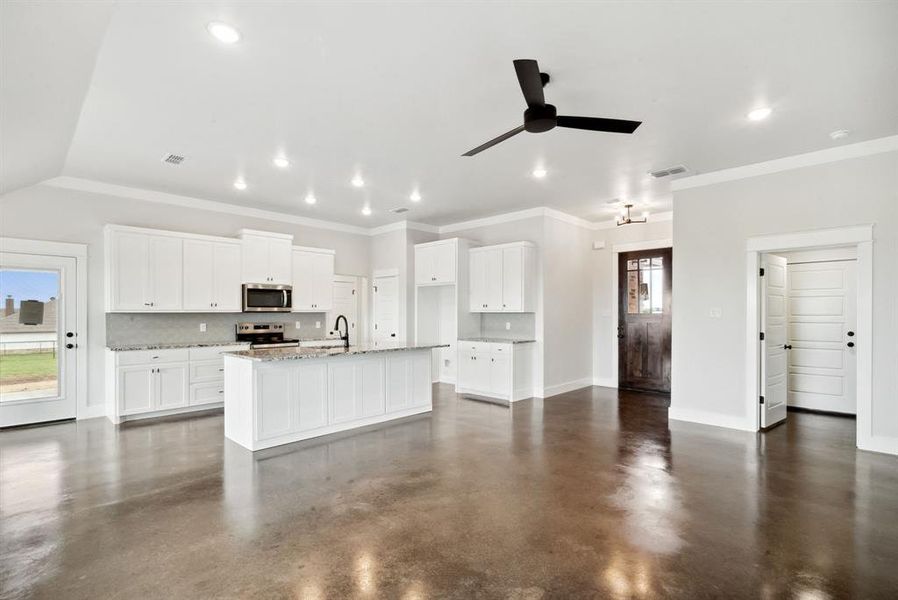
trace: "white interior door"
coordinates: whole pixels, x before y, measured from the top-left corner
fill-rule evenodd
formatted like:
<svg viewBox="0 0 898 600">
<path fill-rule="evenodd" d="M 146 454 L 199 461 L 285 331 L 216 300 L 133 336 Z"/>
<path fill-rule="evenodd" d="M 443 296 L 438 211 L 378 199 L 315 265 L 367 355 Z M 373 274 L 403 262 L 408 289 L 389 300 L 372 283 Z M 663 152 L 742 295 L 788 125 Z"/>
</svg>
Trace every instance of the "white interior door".
<svg viewBox="0 0 898 600">
<path fill-rule="evenodd" d="M 3 303 L 0 319 L 0 427 L 4 427 L 72 418 L 76 417 L 76 396 L 77 324 L 76 258 L 2 252 L 0 256 L 0 293 Z"/>
<path fill-rule="evenodd" d="M 373 337 L 375 344 L 388 341 L 393 342 L 399 341 L 399 318 L 398 275 L 374 277 L 374 326 Z"/>
<path fill-rule="evenodd" d="M 355 277 L 336 276 L 332 284 L 332 308 L 327 315 L 327 321 L 329 328 L 334 326 L 337 316 L 342 314 L 346 317 L 349 327 L 349 339 L 351 346 L 358 343 L 359 312 L 358 305 L 357 281 Z"/>
<path fill-rule="evenodd" d="M 769 427 L 785 419 L 787 414 L 787 307 L 786 303 L 787 283 L 787 262 L 785 258 L 773 255 L 763 255 L 761 263 L 764 273 L 761 278 L 761 320 L 763 336 L 761 343 L 761 361 L 760 386 L 761 394 L 760 411 L 762 428 Z"/>
<path fill-rule="evenodd" d="M 790 406 L 850 414 L 856 414 L 856 260 L 790 264 L 788 268 L 789 342 L 788 402 Z"/>
</svg>

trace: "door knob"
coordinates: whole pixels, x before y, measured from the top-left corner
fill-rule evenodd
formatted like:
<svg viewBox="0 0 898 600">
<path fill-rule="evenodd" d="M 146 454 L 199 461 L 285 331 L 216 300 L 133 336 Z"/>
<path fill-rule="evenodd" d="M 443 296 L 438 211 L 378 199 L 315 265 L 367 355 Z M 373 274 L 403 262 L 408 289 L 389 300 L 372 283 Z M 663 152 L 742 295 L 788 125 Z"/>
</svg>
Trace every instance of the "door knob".
<svg viewBox="0 0 898 600">
<path fill-rule="evenodd" d="M 849 348 L 853 348 L 855 346 L 854 342 L 849 341 L 847 344 L 847 345 Z"/>
<path fill-rule="evenodd" d="M 853 331 L 848 331 L 847 334 L 849 337 L 853 337 L 855 334 L 855 332 Z"/>
<path fill-rule="evenodd" d="M 71 349 L 75 347 L 74 344 L 70 343 L 67 343 L 66 346 L 67 349 Z"/>
</svg>

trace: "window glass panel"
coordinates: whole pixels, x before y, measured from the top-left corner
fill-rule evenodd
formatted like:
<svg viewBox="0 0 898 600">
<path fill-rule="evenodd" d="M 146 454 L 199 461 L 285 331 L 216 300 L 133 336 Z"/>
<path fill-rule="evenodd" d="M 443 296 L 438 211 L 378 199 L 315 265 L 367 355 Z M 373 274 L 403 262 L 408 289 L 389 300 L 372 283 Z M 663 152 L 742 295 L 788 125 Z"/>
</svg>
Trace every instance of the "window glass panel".
<svg viewBox="0 0 898 600">
<path fill-rule="evenodd" d="M 651 305 L 651 285 L 650 270 L 640 270 L 639 291 L 639 314 L 651 314 L 652 310 Z"/>
<path fill-rule="evenodd" d="M 57 345 L 58 339 L 57 322 L 60 276 L 59 272 L 5 268 L 0 271 L 0 299 L 3 303 L 0 315 L 0 402 L 53 397 L 58 395 L 58 376 Z"/>
<path fill-rule="evenodd" d="M 662 267 L 663 265 L 663 257 L 653 257 L 651 260 L 652 267 Z"/>
<path fill-rule="evenodd" d="M 638 270 L 638 260 L 628 260 L 627 263 L 627 267 L 628 271 L 637 270 Z"/>
<path fill-rule="evenodd" d="M 644 258 L 639 260 L 639 265 L 641 269 L 649 269 L 650 267 L 650 259 L 648 258 Z"/>
<path fill-rule="evenodd" d="M 627 310 L 628 314 L 638 314 L 638 271 L 632 271 L 628 272 L 627 287 Z"/>
<path fill-rule="evenodd" d="M 651 312 L 655 314 L 659 314 L 663 312 L 663 292 L 664 288 L 663 281 L 663 270 L 659 268 L 651 270 L 652 291 Z"/>
</svg>

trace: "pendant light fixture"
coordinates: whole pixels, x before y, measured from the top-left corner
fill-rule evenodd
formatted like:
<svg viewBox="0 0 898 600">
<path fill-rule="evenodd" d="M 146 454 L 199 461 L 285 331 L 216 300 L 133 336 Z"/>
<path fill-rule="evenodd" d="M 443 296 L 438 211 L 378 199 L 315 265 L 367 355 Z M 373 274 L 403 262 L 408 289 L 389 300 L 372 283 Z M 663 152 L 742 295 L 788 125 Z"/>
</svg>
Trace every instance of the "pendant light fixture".
<svg viewBox="0 0 898 600">
<path fill-rule="evenodd" d="M 648 214 L 644 212 L 641 219 L 633 219 L 631 216 L 631 208 L 634 206 L 631 204 L 624 204 L 625 212 L 622 211 L 620 216 L 617 221 L 617 226 L 640 223 L 646 223 Z"/>
</svg>

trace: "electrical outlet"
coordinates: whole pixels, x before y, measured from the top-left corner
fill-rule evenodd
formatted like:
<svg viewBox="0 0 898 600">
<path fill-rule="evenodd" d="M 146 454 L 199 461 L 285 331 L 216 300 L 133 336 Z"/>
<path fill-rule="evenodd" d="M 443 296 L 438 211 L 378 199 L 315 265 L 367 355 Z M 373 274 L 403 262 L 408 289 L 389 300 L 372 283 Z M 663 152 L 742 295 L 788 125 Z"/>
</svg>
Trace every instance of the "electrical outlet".
<svg viewBox="0 0 898 600">
<path fill-rule="evenodd" d="M 206 332 L 207 329 L 206 324 L 207 323 L 200 323 L 199 326 L 199 331 L 202 332 Z"/>
<path fill-rule="evenodd" d="M 295 321 L 295 329 L 301 329 L 301 321 Z"/>
<path fill-rule="evenodd" d="M 321 323 L 320 321 L 316 321 L 316 329 L 320 329 L 321 327 Z"/>
<path fill-rule="evenodd" d="M 511 328 L 511 324 L 510 322 L 506 322 L 505 324 L 505 328 L 506 330 L 510 330 Z"/>
</svg>

